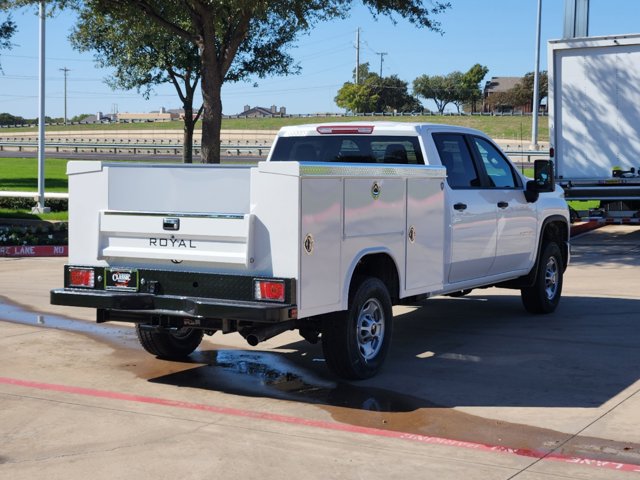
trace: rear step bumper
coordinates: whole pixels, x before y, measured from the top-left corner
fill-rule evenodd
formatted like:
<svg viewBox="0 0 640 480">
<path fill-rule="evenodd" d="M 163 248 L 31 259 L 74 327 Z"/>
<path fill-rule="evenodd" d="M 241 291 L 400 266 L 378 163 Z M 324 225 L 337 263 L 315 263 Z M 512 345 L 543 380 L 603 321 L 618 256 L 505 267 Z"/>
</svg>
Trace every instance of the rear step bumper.
<svg viewBox="0 0 640 480">
<path fill-rule="evenodd" d="M 133 312 L 138 316 L 151 316 L 158 315 L 199 319 L 223 319 L 258 322 L 272 323 L 295 319 L 297 315 L 297 309 L 295 305 L 289 304 L 191 297 L 164 295 L 157 295 L 149 293 L 137 293 L 87 290 L 68 288 L 52 290 L 50 294 L 50 304 L 94 308 L 108 311 L 112 310 Z"/>
</svg>

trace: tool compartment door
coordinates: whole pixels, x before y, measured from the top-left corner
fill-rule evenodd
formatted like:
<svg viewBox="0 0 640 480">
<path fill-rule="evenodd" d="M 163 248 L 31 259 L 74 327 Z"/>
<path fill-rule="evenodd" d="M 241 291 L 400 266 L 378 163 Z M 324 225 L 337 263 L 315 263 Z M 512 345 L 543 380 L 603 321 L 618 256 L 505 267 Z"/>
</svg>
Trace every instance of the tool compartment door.
<svg viewBox="0 0 640 480">
<path fill-rule="evenodd" d="M 444 269 L 444 214 L 443 210 L 444 196 L 441 179 L 427 178 L 408 178 L 407 184 L 406 267 L 405 288 L 408 294 L 418 290 L 422 292 L 439 290 L 443 287 Z"/>
<path fill-rule="evenodd" d="M 301 178 L 301 218 L 300 253 L 300 307 L 308 313 L 318 308 L 323 308 L 328 311 L 327 306 L 334 308 L 340 301 L 340 272 L 342 209 L 342 178 Z"/>
</svg>

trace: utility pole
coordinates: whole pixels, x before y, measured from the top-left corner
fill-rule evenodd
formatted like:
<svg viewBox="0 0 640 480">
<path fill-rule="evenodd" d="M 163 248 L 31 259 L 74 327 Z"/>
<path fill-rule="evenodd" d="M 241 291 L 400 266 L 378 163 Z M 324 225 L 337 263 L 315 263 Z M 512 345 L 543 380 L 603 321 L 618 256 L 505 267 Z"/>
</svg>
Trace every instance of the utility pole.
<svg viewBox="0 0 640 480">
<path fill-rule="evenodd" d="M 383 63 L 383 57 L 389 54 L 386 52 L 376 52 L 377 55 L 380 55 L 380 76 L 382 79 Z"/>
<path fill-rule="evenodd" d="M 66 67 L 58 69 L 64 73 L 64 121 L 65 127 L 67 124 L 67 75 L 69 71 L 72 71 Z"/>
<path fill-rule="evenodd" d="M 532 135 L 530 149 L 535 150 L 539 149 L 538 142 L 538 125 L 539 103 L 539 82 L 540 48 L 541 26 L 541 8 L 542 0 L 538 0 L 537 15 L 537 29 L 536 40 L 535 63 L 534 77 L 533 100 L 532 123 Z"/>
<path fill-rule="evenodd" d="M 45 22 L 46 16 L 45 1 L 41 0 L 39 4 L 39 110 L 38 133 L 38 204 L 32 209 L 32 213 L 48 213 L 48 209 L 45 205 Z"/>
<path fill-rule="evenodd" d="M 356 62 L 355 79 L 355 83 L 359 85 L 359 76 L 360 54 L 360 28 L 357 28 L 356 37 Z"/>
</svg>

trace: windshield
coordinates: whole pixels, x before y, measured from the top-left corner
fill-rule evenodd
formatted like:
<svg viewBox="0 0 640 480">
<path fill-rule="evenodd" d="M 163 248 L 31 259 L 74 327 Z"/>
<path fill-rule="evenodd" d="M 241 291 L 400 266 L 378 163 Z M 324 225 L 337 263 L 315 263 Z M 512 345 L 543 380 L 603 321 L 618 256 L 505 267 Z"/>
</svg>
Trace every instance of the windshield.
<svg viewBox="0 0 640 480">
<path fill-rule="evenodd" d="M 353 135 L 328 135 L 324 136 L 288 137 L 278 137 L 270 161 L 330 162 L 353 163 L 374 163 L 424 165 L 424 163 L 417 136 L 375 136 Z"/>
</svg>

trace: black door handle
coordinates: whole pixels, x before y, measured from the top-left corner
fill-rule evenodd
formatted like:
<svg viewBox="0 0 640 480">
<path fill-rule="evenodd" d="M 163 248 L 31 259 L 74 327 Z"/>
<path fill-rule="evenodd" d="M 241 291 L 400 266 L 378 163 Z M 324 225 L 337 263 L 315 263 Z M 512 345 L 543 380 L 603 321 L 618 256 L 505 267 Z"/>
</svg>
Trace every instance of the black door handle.
<svg viewBox="0 0 640 480">
<path fill-rule="evenodd" d="M 499 201 L 497 205 L 498 207 L 503 209 L 508 207 L 509 206 L 508 202 L 503 201 Z"/>
<path fill-rule="evenodd" d="M 455 210 L 462 211 L 466 209 L 467 209 L 467 205 L 463 203 L 457 203 L 453 205 L 453 207 Z"/>
</svg>

